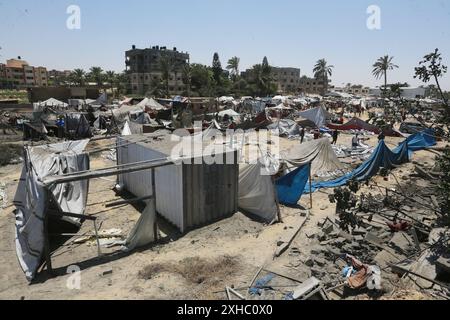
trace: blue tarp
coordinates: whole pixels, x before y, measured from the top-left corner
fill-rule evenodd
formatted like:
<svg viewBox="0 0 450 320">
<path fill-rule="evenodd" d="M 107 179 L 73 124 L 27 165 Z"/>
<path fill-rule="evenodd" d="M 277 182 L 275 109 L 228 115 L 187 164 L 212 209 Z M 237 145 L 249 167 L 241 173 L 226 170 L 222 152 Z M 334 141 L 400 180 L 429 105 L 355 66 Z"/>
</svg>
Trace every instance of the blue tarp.
<svg viewBox="0 0 450 320">
<path fill-rule="evenodd" d="M 315 191 L 322 188 L 330 188 L 339 187 L 345 185 L 349 180 L 354 179 L 358 181 L 364 181 L 369 179 L 378 173 L 380 168 L 392 169 L 394 167 L 398 165 L 409 161 L 411 154 L 415 151 L 430 147 L 436 144 L 433 130 L 428 129 L 424 131 L 411 136 L 401 143 L 398 147 L 391 151 L 385 144 L 384 140 L 381 141 L 369 159 L 365 161 L 362 165 L 353 171 L 337 179 L 323 182 L 312 183 L 312 190 L 309 189 L 309 186 L 306 186 L 305 191 L 307 193 Z"/>
<path fill-rule="evenodd" d="M 300 198 L 304 191 L 306 185 L 309 179 L 310 165 L 311 164 L 307 164 L 301 167 L 280 178 L 276 182 L 276 188 L 279 202 L 285 205 L 292 206 L 297 205 Z"/>
</svg>

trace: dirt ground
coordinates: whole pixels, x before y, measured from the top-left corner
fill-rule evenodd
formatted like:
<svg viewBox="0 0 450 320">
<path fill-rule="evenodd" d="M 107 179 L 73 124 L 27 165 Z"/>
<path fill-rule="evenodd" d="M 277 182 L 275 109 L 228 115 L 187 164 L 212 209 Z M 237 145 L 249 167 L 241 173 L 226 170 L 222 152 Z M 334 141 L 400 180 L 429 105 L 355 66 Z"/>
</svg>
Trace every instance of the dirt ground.
<svg viewBox="0 0 450 320">
<path fill-rule="evenodd" d="M 238 290 L 247 288 L 259 268 L 264 265 L 265 269 L 303 281 L 311 276 L 308 269 L 293 263 L 292 248 L 297 249 L 300 260 L 311 255 L 311 250 L 318 245 L 310 236 L 318 232 L 318 222 L 334 215 L 335 207 L 329 203 L 328 196 L 332 189 L 313 193 L 313 207 L 305 224 L 293 242 L 290 249 L 277 259 L 273 258 L 279 239 L 305 218 L 303 209 L 281 207 L 282 223 L 264 225 L 239 212 L 229 218 L 182 235 L 164 221 L 158 221 L 162 239 L 160 243 L 129 253 L 122 253 L 119 247 L 102 248 L 102 257 L 97 256 L 97 247 L 93 241 L 75 243 L 77 237 L 69 237 L 53 252 L 53 263 L 57 276 L 51 277 L 43 270 L 32 285 L 28 284 L 17 260 L 14 239 L 14 218 L 12 202 L 21 170 L 21 165 L 10 165 L 0 168 L 0 182 L 5 183 L 8 197 L 8 206 L 2 209 L 0 218 L 0 299 L 42 299 L 46 300 L 73 299 L 227 299 L 224 286 L 232 286 Z M 125 238 L 139 217 L 140 208 L 128 205 L 107 209 L 104 204 L 119 199 L 112 189 L 115 184 L 114 177 L 91 180 L 87 214 L 97 216 L 100 232 L 117 228 Z M 79 289 L 71 287 L 72 276 L 69 271 L 72 264 L 81 268 L 81 281 Z M 435 154 L 429 151 L 421 151 L 414 154 L 414 161 L 434 163 Z M 97 156 L 91 160 L 91 168 L 97 168 L 113 165 L 113 161 Z M 410 163 L 393 170 L 397 177 L 409 176 L 414 166 Z M 84 223 L 78 234 L 87 236 L 95 232 L 90 221 Z M 281 148 L 287 150 L 299 141 L 282 139 Z M 341 134 L 338 144 L 350 145 L 351 135 Z M 386 142 L 390 148 L 395 146 L 403 139 L 387 137 Z M 299 203 L 302 208 L 310 208 L 309 196 L 304 195 Z M 407 299 L 409 295 L 402 291 L 384 297 Z M 280 284 L 280 297 L 291 289 L 293 284 Z M 367 145 L 376 146 L 378 137 L 370 135 Z M 380 185 L 393 186 L 394 182 L 376 178 Z M 344 159 L 355 167 L 359 160 Z M 246 289 L 239 292 L 245 295 Z M 418 298 L 412 293 L 411 298 Z"/>
</svg>

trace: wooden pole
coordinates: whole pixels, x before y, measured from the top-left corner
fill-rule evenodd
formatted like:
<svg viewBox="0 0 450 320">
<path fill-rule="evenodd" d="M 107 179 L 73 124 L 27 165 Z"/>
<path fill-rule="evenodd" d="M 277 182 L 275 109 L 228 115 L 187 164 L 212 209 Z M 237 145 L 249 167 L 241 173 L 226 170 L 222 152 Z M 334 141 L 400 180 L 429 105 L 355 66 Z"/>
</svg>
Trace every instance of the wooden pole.
<svg viewBox="0 0 450 320">
<path fill-rule="evenodd" d="M 311 210 L 313 208 L 313 204 L 312 189 L 312 163 L 310 163 L 309 166 L 309 181 L 310 197 L 310 206 Z"/>
<path fill-rule="evenodd" d="M 48 225 L 49 217 L 49 210 L 48 212 L 50 197 L 50 192 L 48 188 L 46 188 L 46 202 L 44 214 L 44 252 L 46 264 L 46 268 L 49 274 L 53 276 L 54 272 L 52 266 L 51 256 L 50 245 L 50 241 L 49 237 L 50 237 Z"/>
<path fill-rule="evenodd" d="M 276 186 L 275 179 L 273 175 L 272 178 L 272 182 L 274 189 L 274 195 L 277 208 L 277 214 L 278 222 L 282 223 L 283 222 L 281 216 L 281 212 L 279 202 Z"/>
<path fill-rule="evenodd" d="M 155 212 L 154 232 L 154 241 L 157 242 L 158 240 L 158 228 L 156 210 L 157 210 L 156 207 L 157 202 L 156 201 L 156 185 L 155 168 L 151 169 L 152 179 L 152 198 L 154 202 Z"/>
</svg>

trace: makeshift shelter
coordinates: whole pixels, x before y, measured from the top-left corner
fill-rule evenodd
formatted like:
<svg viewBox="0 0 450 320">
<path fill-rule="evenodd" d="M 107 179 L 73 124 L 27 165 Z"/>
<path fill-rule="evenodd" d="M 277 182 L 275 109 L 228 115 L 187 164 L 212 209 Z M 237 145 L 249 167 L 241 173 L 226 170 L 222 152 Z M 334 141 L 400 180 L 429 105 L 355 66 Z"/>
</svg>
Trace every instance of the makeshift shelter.
<svg viewBox="0 0 450 320">
<path fill-rule="evenodd" d="M 432 130 L 427 130 L 425 131 L 411 136 L 400 144 L 398 147 L 391 151 L 385 144 L 384 140 L 381 140 L 377 147 L 369 159 L 368 159 L 359 167 L 352 172 L 334 180 L 314 183 L 312 185 L 312 191 L 307 188 L 307 192 L 314 191 L 323 188 L 331 188 L 345 185 L 348 181 L 354 179 L 358 181 L 366 181 L 379 172 L 380 168 L 391 169 L 398 165 L 409 161 L 409 158 L 412 152 L 430 147 L 436 144 L 436 141 Z"/>
<path fill-rule="evenodd" d="M 165 110 L 166 108 L 162 105 L 152 98 L 146 98 L 144 99 L 136 106 L 142 108 L 143 110 L 148 109 L 155 110 L 153 111 Z"/>
<path fill-rule="evenodd" d="M 228 110 L 224 110 L 218 113 L 218 117 L 221 119 L 228 118 L 226 117 L 231 118 L 235 121 L 239 121 L 240 119 L 240 114 L 230 109 L 226 109 Z"/>
<path fill-rule="evenodd" d="M 267 126 L 267 129 L 272 131 L 279 135 L 280 136 L 294 136 L 300 134 L 300 128 L 298 124 L 294 121 L 289 119 L 283 119 L 276 121 L 271 124 Z"/>
<path fill-rule="evenodd" d="M 278 207 L 276 201 L 276 197 L 274 183 L 271 173 L 267 169 L 262 158 L 255 164 L 244 164 L 240 166 L 239 177 L 239 191 L 238 204 L 239 208 L 264 220 L 264 221 L 271 222 L 276 218 L 278 211 Z"/>
<path fill-rule="evenodd" d="M 318 128 L 324 127 L 325 126 L 328 119 L 331 119 L 331 115 L 326 110 L 323 106 L 320 106 L 315 108 L 300 112 L 296 113 L 298 114 L 296 115 L 307 119 L 314 122 Z"/>
<path fill-rule="evenodd" d="M 64 108 L 64 109 L 68 107 L 69 106 L 68 104 L 53 98 L 51 98 L 42 102 L 36 103 L 34 105 L 35 107 L 34 111 L 41 111 L 46 107 Z M 35 109 L 38 108 L 38 110 Z"/>
<path fill-rule="evenodd" d="M 346 167 L 337 157 L 328 139 L 323 137 L 322 139 L 314 140 L 292 147 L 286 155 L 282 155 L 282 160 L 293 166 L 298 167 L 304 166 L 306 164 L 311 163 L 311 173 L 313 177 L 324 178 L 338 177 L 347 172 Z"/>
<path fill-rule="evenodd" d="M 222 145 L 205 145 L 189 136 L 184 138 L 180 141 L 172 141 L 171 136 L 166 134 L 155 135 L 134 135 L 123 137 L 118 137 L 117 143 L 119 147 L 117 153 L 118 164 L 121 165 L 151 160 L 172 159 L 176 164 L 155 169 L 156 208 L 158 212 L 182 232 L 220 219 L 229 216 L 237 211 L 239 165 L 237 164 L 238 151 Z M 146 171 L 137 173 L 127 173 L 119 176 L 119 183 L 127 190 L 139 198 L 153 195 L 152 172 Z"/>
<path fill-rule="evenodd" d="M 89 123 L 84 114 L 80 113 L 71 113 L 66 115 L 65 120 L 65 124 L 66 132 L 67 136 L 72 139 L 81 139 L 88 138 L 92 136 L 91 128 Z"/>
<path fill-rule="evenodd" d="M 24 153 L 24 165 L 14 200 L 16 220 L 15 238 L 17 255 L 20 265 L 29 281 L 33 279 L 41 263 L 44 251 L 45 234 L 44 223 L 51 211 L 50 202 L 56 206 L 56 212 L 68 212 L 78 214 L 83 214 L 86 206 L 88 187 L 88 181 L 66 183 L 54 186 L 47 190 L 42 183 L 42 179 L 49 176 L 75 172 L 89 170 L 89 155 L 83 152 L 89 140 L 83 140 L 29 148 L 25 146 Z M 79 225 L 79 220 L 73 218 L 64 218 L 68 222 Z M 60 215 L 54 214 L 55 219 L 63 219 Z"/>
</svg>

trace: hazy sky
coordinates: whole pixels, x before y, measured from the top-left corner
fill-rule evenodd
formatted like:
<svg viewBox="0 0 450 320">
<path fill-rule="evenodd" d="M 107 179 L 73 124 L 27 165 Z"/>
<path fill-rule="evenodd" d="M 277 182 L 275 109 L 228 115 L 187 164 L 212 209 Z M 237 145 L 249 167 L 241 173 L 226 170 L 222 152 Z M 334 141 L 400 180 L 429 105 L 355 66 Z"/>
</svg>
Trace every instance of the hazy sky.
<svg viewBox="0 0 450 320">
<path fill-rule="evenodd" d="M 382 83 L 371 76 L 371 66 L 378 57 L 387 54 L 394 56 L 399 68 L 389 74 L 389 82 L 405 81 L 415 86 L 421 83 L 413 79 L 414 68 L 423 55 L 438 47 L 442 53 L 446 64 L 450 66 L 450 0 L 327 0 L 304 1 L 300 0 L 93 0 L 0 0 L 0 62 L 20 55 L 32 65 L 42 65 L 52 69 L 88 68 L 95 65 L 108 70 L 120 71 L 124 69 L 124 52 L 133 44 L 141 48 L 157 45 L 177 48 L 190 53 L 191 62 L 211 64 L 213 53 L 219 52 L 223 66 L 231 56 L 241 57 L 241 70 L 261 62 L 265 54 L 272 65 L 298 67 L 303 75 L 311 76 L 314 62 L 322 57 L 334 65 L 333 84 L 339 86 L 349 82 L 374 86 Z M 66 27 L 67 7 L 74 4 L 81 8 L 81 30 L 70 30 Z M 381 10 L 381 30 L 369 30 L 365 23 L 369 16 L 366 12 L 368 5 L 378 5 Z M 443 87 L 450 91 L 450 75 L 442 80 Z"/>
</svg>

